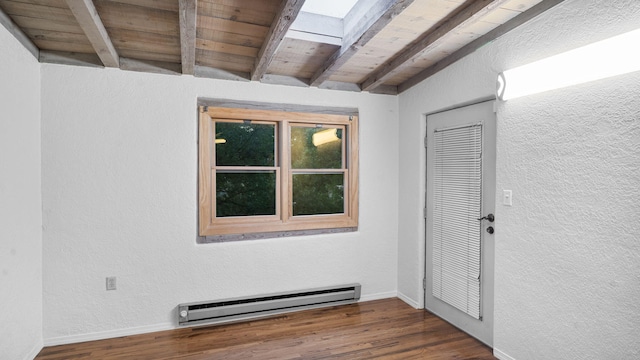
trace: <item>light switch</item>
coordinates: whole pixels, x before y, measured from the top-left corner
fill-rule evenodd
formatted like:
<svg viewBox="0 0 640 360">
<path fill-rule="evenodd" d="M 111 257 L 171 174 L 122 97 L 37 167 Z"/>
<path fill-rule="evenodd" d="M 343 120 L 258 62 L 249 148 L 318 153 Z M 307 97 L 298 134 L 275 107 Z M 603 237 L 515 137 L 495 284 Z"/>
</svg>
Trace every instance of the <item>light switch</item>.
<svg viewBox="0 0 640 360">
<path fill-rule="evenodd" d="M 503 205 L 508 206 L 512 206 L 512 190 L 503 190 Z"/>
</svg>

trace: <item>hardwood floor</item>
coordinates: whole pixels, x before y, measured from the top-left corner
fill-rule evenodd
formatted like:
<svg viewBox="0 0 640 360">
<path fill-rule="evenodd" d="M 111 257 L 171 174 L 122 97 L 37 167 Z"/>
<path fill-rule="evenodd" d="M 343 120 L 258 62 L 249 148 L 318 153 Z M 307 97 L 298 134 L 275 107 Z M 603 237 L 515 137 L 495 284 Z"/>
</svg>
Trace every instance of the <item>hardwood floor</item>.
<svg viewBox="0 0 640 360">
<path fill-rule="evenodd" d="M 476 360 L 493 359 L 492 350 L 434 315 L 423 310 L 414 309 L 398 299 L 386 299 L 355 304 L 299 312 L 262 320 L 219 326 L 187 328 L 104 340 L 43 348 L 36 360 L 93 359 L 109 360 L 136 359 L 162 360 L 171 359 L 190 360 L 213 359 L 459 359 L 472 359 Z"/>
</svg>

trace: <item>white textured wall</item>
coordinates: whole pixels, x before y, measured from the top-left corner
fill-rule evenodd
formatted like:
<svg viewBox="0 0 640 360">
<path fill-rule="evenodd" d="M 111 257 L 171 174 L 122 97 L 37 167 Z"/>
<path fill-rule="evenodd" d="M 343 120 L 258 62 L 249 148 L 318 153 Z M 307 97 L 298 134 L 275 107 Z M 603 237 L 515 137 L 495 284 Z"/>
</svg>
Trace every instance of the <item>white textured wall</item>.
<svg viewBox="0 0 640 360">
<path fill-rule="evenodd" d="M 640 72 L 502 103 L 498 107 L 495 317 L 494 346 L 496 355 L 503 359 L 638 359 L 640 355 L 640 195 Z M 401 95 L 400 154 L 399 293 L 422 304 L 423 244 L 424 231 L 421 210 L 424 205 L 424 150 L 421 145 L 426 123 L 422 114 L 493 94 L 497 72 L 636 28 L 640 22 L 640 1 L 568 0 Z M 503 189 L 513 189 L 513 207 L 502 206 L 500 197 Z"/>
<path fill-rule="evenodd" d="M 0 360 L 32 359 L 42 348 L 42 242 L 40 124 L 40 66 L 37 61 L 4 27 L 0 26 L 0 309 Z"/>
<path fill-rule="evenodd" d="M 356 282 L 362 283 L 364 299 L 395 296 L 397 287 L 398 131 L 397 97 L 224 81 L 89 68 L 42 65 L 43 149 L 44 284 L 44 338 L 47 345 L 169 328 L 175 324 L 175 306 L 183 302 L 225 298 Z M 358 107 L 360 112 L 360 231 L 353 233 L 201 245 L 196 245 L 197 179 L 197 114 L 196 101 L 198 97 L 219 98 L 341 107 Z M 105 291 L 106 276 L 117 276 L 118 291 Z"/>
</svg>

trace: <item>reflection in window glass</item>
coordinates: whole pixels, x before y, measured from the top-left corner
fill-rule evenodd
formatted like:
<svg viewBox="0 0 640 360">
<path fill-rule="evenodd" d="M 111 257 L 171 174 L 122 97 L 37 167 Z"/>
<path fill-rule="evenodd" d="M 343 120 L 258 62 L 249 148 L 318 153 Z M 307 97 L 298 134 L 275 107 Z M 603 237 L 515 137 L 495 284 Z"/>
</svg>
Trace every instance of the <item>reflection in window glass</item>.
<svg viewBox="0 0 640 360">
<path fill-rule="evenodd" d="M 342 168 L 342 144 L 343 130 L 335 128 L 319 128 L 295 126 L 291 128 L 291 165 L 293 169 L 338 169 Z"/>
<path fill-rule="evenodd" d="M 293 215 L 339 214 L 344 213 L 344 174 L 292 174 L 293 210 Z"/>
<path fill-rule="evenodd" d="M 215 142 L 216 166 L 275 166 L 275 125 L 217 121 L 215 124 Z"/>
<path fill-rule="evenodd" d="M 276 175 L 275 171 L 269 171 L 265 172 L 216 172 L 216 217 L 241 216 L 268 215 L 276 215 Z"/>
</svg>

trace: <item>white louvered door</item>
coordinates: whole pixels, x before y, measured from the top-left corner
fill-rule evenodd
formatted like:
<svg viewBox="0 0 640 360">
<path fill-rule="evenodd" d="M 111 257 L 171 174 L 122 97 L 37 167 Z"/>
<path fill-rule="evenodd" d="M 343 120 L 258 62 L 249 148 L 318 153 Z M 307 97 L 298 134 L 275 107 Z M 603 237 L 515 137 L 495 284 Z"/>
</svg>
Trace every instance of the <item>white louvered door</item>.
<svg viewBox="0 0 640 360">
<path fill-rule="evenodd" d="M 492 346 L 493 298 L 493 236 L 487 232 L 487 227 L 495 228 L 495 222 L 479 219 L 494 211 L 495 181 L 495 115 L 491 101 L 427 116 L 426 265 L 425 307 L 436 314 L 486 343 Z"/>
</svg>

